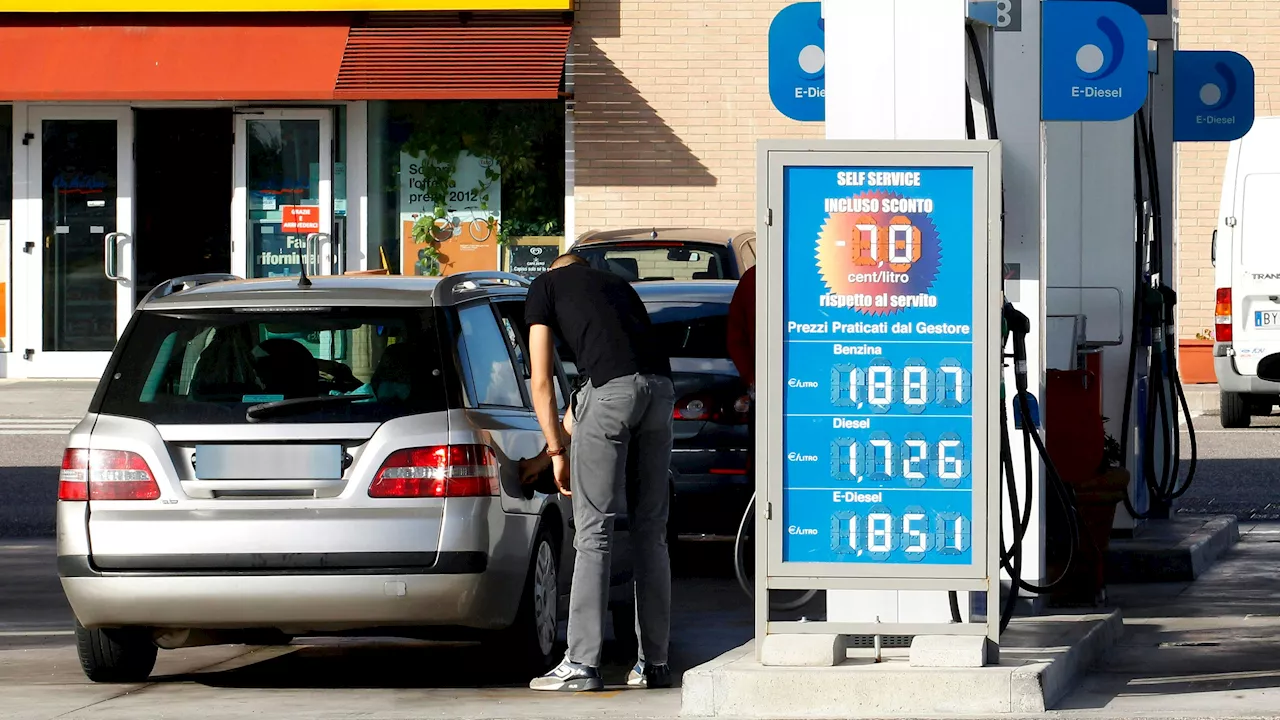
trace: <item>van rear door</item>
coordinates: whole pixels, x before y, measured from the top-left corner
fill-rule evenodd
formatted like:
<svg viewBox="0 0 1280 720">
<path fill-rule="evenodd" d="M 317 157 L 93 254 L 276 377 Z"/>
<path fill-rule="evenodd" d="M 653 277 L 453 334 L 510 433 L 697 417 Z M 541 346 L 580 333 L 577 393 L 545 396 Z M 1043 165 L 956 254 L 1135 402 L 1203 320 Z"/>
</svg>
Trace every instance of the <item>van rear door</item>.
<svg viewBox="0 0 1280 720">
<path fill-rule="evenodd" d="M 1232 291 L 1233 299 L 1235 360 L 1238 372 L 1244 375 L 1256 375 L 1258 362 L 1264 357 L 1280 351 L 1280 173 L 1252 173 L 1244 176 L 1242 197 L 1238 204 L 1238 240 L 1233 265 Z"/>
</svg>

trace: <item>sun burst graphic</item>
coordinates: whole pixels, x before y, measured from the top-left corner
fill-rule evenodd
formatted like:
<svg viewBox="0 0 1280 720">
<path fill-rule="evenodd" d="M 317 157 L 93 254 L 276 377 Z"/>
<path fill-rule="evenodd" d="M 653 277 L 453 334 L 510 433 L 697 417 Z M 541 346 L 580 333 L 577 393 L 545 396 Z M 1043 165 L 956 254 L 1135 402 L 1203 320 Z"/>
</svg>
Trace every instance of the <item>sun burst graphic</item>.
<svg viewBox="0 0 1280 720">
<path fill-rule="evenodd" d="M 831 293 L 841 295 L 865 294 L 875 296 L 885 294 L 909 296 L 927 292 L 936 280 L 942 256 L 941 242 L 937 229 L 928 213 L 847 212 L 830 214 L 818 235 L 815 255 L 821 277 Z M 880 191 L 868 191 L 853 197 L 879 200 L 882 207 L 885 200 L 905 197 L 899 194 Z M 857 311 L 871 315 L 887 315 L 899 312 L 905 308 L 873 307 L 853 308 Z M 854 274 L 879 275 L 884 278 L 868 282 L 849 279 Z"/>
</svg>

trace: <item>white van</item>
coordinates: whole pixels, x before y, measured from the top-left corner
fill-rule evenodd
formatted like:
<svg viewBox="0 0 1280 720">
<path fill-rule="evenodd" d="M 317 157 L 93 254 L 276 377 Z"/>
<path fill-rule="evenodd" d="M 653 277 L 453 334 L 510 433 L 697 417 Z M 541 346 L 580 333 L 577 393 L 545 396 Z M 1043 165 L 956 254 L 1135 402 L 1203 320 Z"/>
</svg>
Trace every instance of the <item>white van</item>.
<svg viewBox="0 0 1280 720">
<path fill-rule="evenodd" d="M 1231 143 L 1223 181 L 1218 224 L 1213 236 L 1212 258 L 1215 268 L 1215 300 L 1214 365 L 1220 389 L 1220 422 L 1224 428 L 1248 427 L 1252 415 L 1267 415 L 1280 400 L 1280 382 L 1272 364 L 1280 364 L 1280 117 L 1259 117 L 1246 137 Z M 1259 363 L 1265 367 L 1259 378 Z"/>
</svg>

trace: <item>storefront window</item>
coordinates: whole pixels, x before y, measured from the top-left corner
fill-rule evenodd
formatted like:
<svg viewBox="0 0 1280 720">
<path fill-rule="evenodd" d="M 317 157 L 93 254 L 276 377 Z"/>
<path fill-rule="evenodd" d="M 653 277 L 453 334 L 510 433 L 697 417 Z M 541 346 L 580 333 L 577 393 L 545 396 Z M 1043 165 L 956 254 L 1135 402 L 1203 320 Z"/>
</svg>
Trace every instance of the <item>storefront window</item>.
<svg viewBox="0 0 1280 720">
<path fill-rule="evenodd" d="M 386 266 L 392 273 L 428 275 L 501 267 L 503 247 L 511 238 L 534 235 L 557 236 L 564 232 L 564 104 L 559 102 L 369 102 L 369 267 Z"/>
</svg>

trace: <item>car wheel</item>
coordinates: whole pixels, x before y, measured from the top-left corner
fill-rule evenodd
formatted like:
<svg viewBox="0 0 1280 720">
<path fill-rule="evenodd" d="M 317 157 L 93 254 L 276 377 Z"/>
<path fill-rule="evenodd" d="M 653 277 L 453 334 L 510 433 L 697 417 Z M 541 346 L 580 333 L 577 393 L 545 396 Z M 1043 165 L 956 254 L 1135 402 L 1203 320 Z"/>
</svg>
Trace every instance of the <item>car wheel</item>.
<svg viewBox="0 0 1280 720">
<path fill-rule="evenodd" d="M 1244 394 L 1220 391 L 1220 423 L 1223 428 L 1229 429 L 1248 428 L 1251 420 L 1248 404 Z"/>
<path fill-rule="evenodd" d="M 551 532 L 545 527 L 539 529 L 534 541 L 530 567 L 515 621 L 494 647 L 512 659 L 519 670 L 535 675 L 545 672 L 558 660 L 554 653 L 556 645 L 559 619 L 559 550 Z"/>
<path fill-rule="evenodd" d="M 93 682 L 110 683 L 134 683 L 146 681 L 153 669 L 157 658 L 158 649 L 148 632 L 140 628 L 102 629 L 86 629 L 77 620 L 75 629 L 79 659 L 85 675 Z"/>
</svg>

